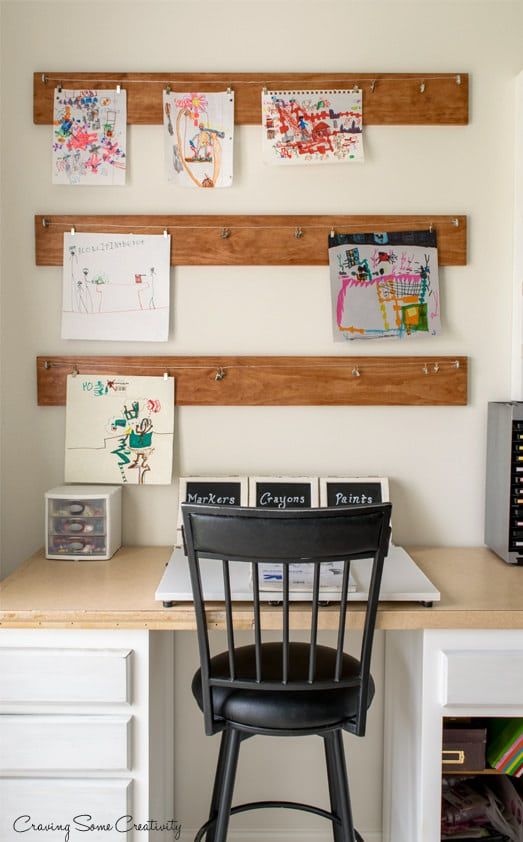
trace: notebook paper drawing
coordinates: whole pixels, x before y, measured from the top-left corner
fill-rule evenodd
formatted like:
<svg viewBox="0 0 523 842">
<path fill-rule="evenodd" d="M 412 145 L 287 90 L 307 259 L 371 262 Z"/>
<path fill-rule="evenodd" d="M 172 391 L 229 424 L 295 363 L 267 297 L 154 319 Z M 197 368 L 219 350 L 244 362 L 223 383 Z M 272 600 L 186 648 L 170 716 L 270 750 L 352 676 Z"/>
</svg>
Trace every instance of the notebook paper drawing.
<svg viewBox="0 0 523 842">
<path fill-rule="evenodd" d="M 87 185 L 125 185 L 126 172 L 126 90 L 69 90 L 56 88 L 54 96 L 52 180 L 54 184 Z"/>
<path fill-rule="evenodd" d="M 312 592 L 314 577 L 314 565 L 295 563 L 289 565 L 289 587 L 296 591 Z M 321 565 L 319 584 L 320 591 L 326 591 L 341 590 L 343 576 L 344 562 L 326 562 Z M 277 591 L 282 592 L 283 586 L 283 572 L 281 564 L 261 563 L 259 567 L 259 586 L 262 591 Z M 355 587 L 354 583 L 349 583 L 349 591 L 354 593 Z"/>
<path fill-rule="evenodd" d="M 104 374 L 77 375 L 67 377 L 65 471 L 65 481 L 78 483 L 145 484 L 170 484 L 172 475 L 174 424 L 174 379 L 161 377 L 108 376 Z"/>
<path fill-rule="evenodd" d="M 436 235 L 430 231 L 352 234 L 336 234 L 329 236 L 329 256 L 334 341 L 391 337 L 396 338 L 436 335 L 440 333 L 440 305 Z"/>
<path fill-rule="evenodd" d="M 263 91 L 262 96 L 262 130 L 263 158 L 266 163 L 281 164 L 345 163 L 363 161 L 362 110 L 362 90 L 356 89 L 335 91 Z"/>
<path fill-rule="evenodd" d="M 201 188 L 231 187 L 233 176 L 234 96 L 232 91 L 213 93 L 184 93 L 163 91 L 163 104 L 165 160 L 167 179 L 179 186 Z"/>
</svg>

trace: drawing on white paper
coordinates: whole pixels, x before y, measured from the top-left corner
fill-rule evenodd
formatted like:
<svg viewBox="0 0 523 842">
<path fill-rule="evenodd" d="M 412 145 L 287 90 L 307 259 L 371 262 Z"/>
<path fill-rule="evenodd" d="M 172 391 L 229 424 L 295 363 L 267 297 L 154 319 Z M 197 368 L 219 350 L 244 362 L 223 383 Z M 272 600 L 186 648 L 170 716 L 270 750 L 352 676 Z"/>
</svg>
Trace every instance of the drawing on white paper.
<svg viewBox="0 0 523 842">
<path fill-rule="evenodd" d="M 67 90 L 56 87 L 54 98 L 53 133 L 53 183 L 76 185 L 124 185 L 126 169 L 126 90 Z"/>
<path fill-rule="evenodd" d="M 62 338 L 131 341 L 167 341 L 169 329 L 170 271 L 170 237 L 162 235 L 120 235 L 77 233 L 64 235 L 63 268 Z"/>
<path fill-rule="evenodd" d="M 231 187 L 233 174 L 234 95 L 232 91 L 213 93 L 184 93 L 164 91 L 163 98 L 164 117 L 165 163 L 168 180 L 185 187 L 208 188 Z"/>
<path fill-rule="evenodd" d="M 435 231 L 420 231 L 343 234 L 334 233 L 329 238 L 329 256 L 334 341 L 393 337 L 401 339 L 408 337 L 438 335 L 441 331 L 437 248 Z"/>
<path fill-rule="evenodd" d="M 357 89 L 333 91 L 266 91 L 262 92 L 263 156 L 266 163 L 276 164 L 349 163 L 363 160 L 363 119 L 362 90 Z"/>
<path fill-rule="evenodd" d="M 174 379 L 159 377 L 108 377 L 104 374 L 70 375 L 67 379 L 65 469 L 65 481 L 72 482 L 114 483 L 127 484 L 170 484 L 172 475 L 174 424 Z"/>
</svg>

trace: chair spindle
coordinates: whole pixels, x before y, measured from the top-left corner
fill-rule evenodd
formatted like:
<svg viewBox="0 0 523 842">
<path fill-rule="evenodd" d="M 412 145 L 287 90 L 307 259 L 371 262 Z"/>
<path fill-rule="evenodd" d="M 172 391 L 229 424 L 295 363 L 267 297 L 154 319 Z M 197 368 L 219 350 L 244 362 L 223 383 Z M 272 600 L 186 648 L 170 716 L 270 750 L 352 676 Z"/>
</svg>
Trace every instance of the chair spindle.
<svg viewBox="0 0 523 842">
<path fill-rule="evenodd" d="M 282 684 L 288 684 L 289 653 L 289 564 L 283 564 L 283 645 Z"/>
<path fill-rule="evenodd" d="M 252 569 L 253 594 L 254 612 L 254 626 L 255 650 L 256 682 L 261 683 L 261 645 L 262 647 L 261 630 L 260 601 L 259 586 L 259 567 L 257 562 L 252 562 Z"/>
<path fill-rule="evenodd" d="M 316 654 L 317 638 L 318 622 L 319 600 L 319 593 L 321 569 L 321 562 L 314 562 L 314 571 L 312 601 L 311 630 L 309 657 L 308 684 L 312 684 L 314 682 L 316 666 Z"/>
<path fill-rule="evenodd" d="M 350 571 L 350 559 L 344 561 L 341 593 L 340 596 L 340 608 L 336 660 L 334 681 L 340 682 L 342 668 L 347 608 L 347 601 L 349 581 Z"/>
<path fill-rule="evenodd" d="M 225 595 L 226 618 L 228 649 L 230 680 L 232 681 L 236 679 L 235 660 L 235 649 L 234 632 L 232 612 L 232 604 L 230 580 L 229 561 L 223 559 L 224 597 Z"/>
</svg>

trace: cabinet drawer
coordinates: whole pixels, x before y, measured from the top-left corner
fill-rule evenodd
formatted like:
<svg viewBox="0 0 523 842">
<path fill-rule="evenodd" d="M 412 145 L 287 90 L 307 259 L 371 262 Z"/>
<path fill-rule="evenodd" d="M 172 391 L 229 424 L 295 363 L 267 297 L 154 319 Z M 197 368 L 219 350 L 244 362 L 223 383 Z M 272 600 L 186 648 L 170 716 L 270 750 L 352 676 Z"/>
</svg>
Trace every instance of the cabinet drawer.
<svg viewBox="0 0 523 842">
<path fill-rule="evenodd" d="M 77 703 L 107 704 L 112 703 L 130 703 L 131 650 L 99 649 L 19 648 L 0 648 L 0 702 Z"/>
<path fill-rule="evenodd" d="M 0 839 L 6 842 L 15 838 L 25 839 L 21 833 L 30 830 L 27 820 L 36 825 L 41 824 L 49 827 L 70 824 L 70 842 L 80 842 L 85 839 L 107 842 L 125 842 L 131 835 L 114 827 L 117 818 L 132 814 L 131 780 L 59 779 L 20 779 L 0 778 L 0 803 L 4 806 L 0 813 Z M 64 842 L 66 833 L 65 829 L 49 830 L 43 832 L 29 832 L 28 839 L 41 839 L 46 842 Z M 80 823 L 111 826 L 111 829 L 89 832 L 75 824 L 75 816 Z M 91 823 L 86 816 L 92 816 Z"/>
<path fill-rule="evenodd" d="M 523 652 L 519 650 L 458 650 L 443 652 L 443 705 L 475 707 L 487 705 L 500 706 L 523 706 Z"/>
<path fill-rule="evenodd" d="M 0 715 L 0 771 L 122 771 L 130 769 L 130 737 L 131 719 L 127 717 L 105 716 L 64 716 Z"/>
</svg>

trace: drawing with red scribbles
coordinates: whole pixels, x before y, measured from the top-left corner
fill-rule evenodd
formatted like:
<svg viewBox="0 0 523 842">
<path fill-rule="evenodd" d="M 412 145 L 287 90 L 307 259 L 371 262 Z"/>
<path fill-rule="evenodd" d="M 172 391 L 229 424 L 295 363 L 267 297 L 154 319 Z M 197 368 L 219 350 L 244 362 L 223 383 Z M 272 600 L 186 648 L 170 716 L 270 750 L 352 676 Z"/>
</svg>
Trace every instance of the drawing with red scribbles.
<svg viewBox="0 0 523 842">
<path fill-rule="evenodd" d="M 349 163 L 364 161 L 362 125 L 363 121 L 362 90 L 356 89 L 341 91 L 268 91 L 262 92 L 263 154 L 266 163 L 279 164 Z"/>
</svg>

